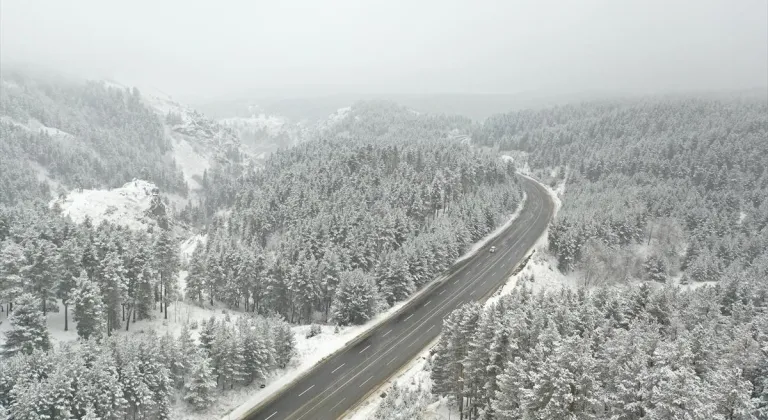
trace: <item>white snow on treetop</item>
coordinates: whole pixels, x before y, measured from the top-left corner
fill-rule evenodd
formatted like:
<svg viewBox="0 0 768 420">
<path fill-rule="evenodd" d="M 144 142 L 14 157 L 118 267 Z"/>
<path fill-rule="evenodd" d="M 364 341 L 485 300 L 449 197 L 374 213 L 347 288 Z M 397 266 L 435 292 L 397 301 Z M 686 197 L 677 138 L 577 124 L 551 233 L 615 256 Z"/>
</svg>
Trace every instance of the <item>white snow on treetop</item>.
<svg viewBox="0 0 768 420">
<path fill-rule="evenodd" d="M 136 230 L 143 230 L 156 223 L 144 213 L 150 208 L 153 196 L 157 188 L 153 183 L 141 180 L 135 180 L 125 184 L 121 187 L 109 190 L 92 190 L 72 191 L 64 197 L 52 200 L 49 204 L 50 208 L 58 204 L 63 216 L 68 216 L 76 223 L 83 223 L 86 217 L 90 217 L 94 226 L 98 225 L 104 220 Z"/>
<path fill-rule="evenodd" d="M 345 118 L 346 118 L 350 111 L 351 111 L 351 107 L 344 107 L 339 109 L 331 115 L 330 114 L 326 120 L 321 122 L 319 128 L 322 130 L 331 128 L 341 122 Z"/>
</svg>

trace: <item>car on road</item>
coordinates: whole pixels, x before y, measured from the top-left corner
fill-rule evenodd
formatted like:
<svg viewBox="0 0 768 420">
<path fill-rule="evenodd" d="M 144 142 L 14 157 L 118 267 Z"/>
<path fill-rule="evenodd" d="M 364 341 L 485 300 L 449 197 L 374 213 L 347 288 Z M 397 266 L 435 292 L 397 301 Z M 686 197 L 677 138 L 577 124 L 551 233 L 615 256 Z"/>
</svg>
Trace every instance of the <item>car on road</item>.
<svg viewBox="0 0 768 420">
<path fill-rule="evenodd" d="M 496 247 L 494 246 L 493 245 L 490 249 L 490 253 L 494 253 L 496 251 Z"/>
</svg>

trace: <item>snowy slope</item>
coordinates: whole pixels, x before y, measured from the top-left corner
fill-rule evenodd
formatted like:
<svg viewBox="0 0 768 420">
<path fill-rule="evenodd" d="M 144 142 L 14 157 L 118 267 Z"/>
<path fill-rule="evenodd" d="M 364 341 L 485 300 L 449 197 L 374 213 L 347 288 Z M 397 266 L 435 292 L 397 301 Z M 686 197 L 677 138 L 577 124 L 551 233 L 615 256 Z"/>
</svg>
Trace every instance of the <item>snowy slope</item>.
<svg viewBox="0 0 768 420">
<path fill-rule="evenodd" d="M 173 149 L 169 157 L 173 159 L 183 172 L 186 181 L 193 192 L 201 188 L 200 181 L 205 170 L 209 169 L 214 161 L 226 159 L 227 154 L 235 150 L 240 150 L 240 143 L 239 138 L 235 131 L 209 118 L 197 111 L 176 101 L 170 96 L 156 89 L 139 87 L 142 98 L 150 109 L 154 110 L 165 126 L 166 135 L 171 141 Z M 104 81 L 105 86 L 126 89 L 128 86 L 112 81 Z"/>
<path fill-rule="evenodd" d="M 75 223 L 81 223 L 89 216 L 95 226 L 105 220 L 137 230 L 145 230 L 156 222 L 145 214 L 151 207 L 153 198 L 157 187 L 152 183 L 140 180 L 133 180 L 122 187 L 109 190 L 91 190 L 73 191 L 63 197 L 53 200 L 49 203 L 50 207 L 58 206 L 61 210 L 62 215 L 70 217 Z"/>
</svg>

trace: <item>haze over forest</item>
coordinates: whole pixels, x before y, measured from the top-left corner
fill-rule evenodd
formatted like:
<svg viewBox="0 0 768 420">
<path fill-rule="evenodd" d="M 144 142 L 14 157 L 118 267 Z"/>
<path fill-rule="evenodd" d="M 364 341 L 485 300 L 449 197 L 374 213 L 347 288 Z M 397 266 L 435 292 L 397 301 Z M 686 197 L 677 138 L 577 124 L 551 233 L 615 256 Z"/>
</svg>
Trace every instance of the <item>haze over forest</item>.
<svg viewBox="0 0 768 420">
<path fill-rule="evenodd" d="M 85 0 L 74 1 L 4 1 L 0 6 L 1 65 L 40 65 L 70 74 L 160 89 L 182 101 L 196 103 L 244 97 L 299 97 L 336 94 L 424 94 L 447 93 L 476 94 L 630 94 L 749 89 L 768 86 L 768 4 L 762 0 L 674 2 L 593 0 L 574 2 L 511 1 L 411 1 L 359 2 L 351 0 L 315 1 L 166 1 L 160 2 L 141 0 L 124 3 Z"/>
<path fill-rule="evenodd" d="M 192 1 L 0 0 L 0 419 L 475 420 L 564 419 L 678 420 L 768 420 L 768 0 L 394 1 Z"/>
</svg>

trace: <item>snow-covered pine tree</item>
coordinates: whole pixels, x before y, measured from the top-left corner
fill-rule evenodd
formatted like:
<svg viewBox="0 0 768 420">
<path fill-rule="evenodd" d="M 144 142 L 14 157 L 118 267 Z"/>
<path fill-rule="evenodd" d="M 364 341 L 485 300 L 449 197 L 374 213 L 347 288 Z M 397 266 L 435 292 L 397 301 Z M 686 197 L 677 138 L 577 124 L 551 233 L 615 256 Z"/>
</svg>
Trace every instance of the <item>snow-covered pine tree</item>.
<svg viewBox="0 0 768 420">
<path fill-rule="evenodd" d="M 38 239 L 29 242 L 25 250 L 26 257 L 27 261 L 25 266 L 20 270 L 20 274 L 24 279 L 28 287 L 28 291 L 38 298 L 43 315 L 47 313 L 49 306 L 56 306 L 55 297 L 56 287 L 61 271 L 59 259 L 59 254 L 55 245 L 50 241 L 43 239 Z"/>
<path fill-rule="evenodd" d="M 216 381 L 210 364 L 210 360 L 205 353 L 200 352 L 190 360 L 190 373 L 184 384 L 184 392 L 183 397 L 185 401 L 191 405 L 197 410 L 203 410 L 208 407 L 213 400 L 216 386 Z"/>
<path fill-rule="evenodd" d="M 10 357 L 18 353 L 31 354 L 35 349 L 44 350 L 48 350 L 51 346 L 50 338 L 47 327 L 46 318 L 41 311 L 40 302 L 30 294 L 23 294 L 16 299 L 13 311 L 8 320 L 12 328 L 5 332 L 6 338 L 3 348 L 3 353 L 5 357 Z"/>
<path fill-rule="evenodd" d="M 199 244 L 197 245 L 190 258 L 187 278 L 186 279 L 185 297 L 197 302 L 202 305 L 204 292 L 208 290 L 205 260 L 205 250 L 203 246 Z"/>
<path fill-rule="evenodd" d="M 215 339 L 218 328 L 218 324 L 215 316 L 211 316 L 211 318 L 206 322 L 205 320 L 201 321 L 199 338 L 202 349 L 209 353 L 212 351 L 213 343 Z"/>
<path fill-rule="evenodd" d="M 258 379 L 264 378 L 272 365 L 272 352 L 270 348 L 269 336 L 265 334 L 270 331 L 263 325 L 256 325 L 256 321 L 245 318 L 238 319 L 239 334 L 242 341 L 244 371 L 247 376 L 246 383 L 249 384 Z"/>
<path fill-rule="evenodd" d="M 106 314 L 106 322 L 107 334 L 110 335 L 112 330 L 119 329 L 121 316 L 122 303 L 126 301 L 128 287 L 126 273 L 121 256 L 116 250 L 108 250 L 105 255 L 104 258 L 99 265 L 97 277 L 99 286 L 103 297 L 103 302 Z"/>
<path fill-rule="evenodd" d="M 381 307 L 382 303 L 377 286 L 372 276 L 359 269 L 351 271 L 342 272 L 340 276 L 340 282 L 338 287 L 334 304 L 332 311 L 334 321 L 339 325 L 361 324 L 371 319 L 377 314 Z"/>
<path fill-rule="evenodd" d="M 164 319 L 168 318 L 167 308 L 176 290 L 177 283 L 175 280 L 178 273 L 180 264 L 179 247 L 177 240 L 169 230 L 162 229 L 156 241 L 154 247 L 154 252 L 155 268 L 160 277 L 161 310 L 164 314 Z"/>
<path fill-rule="evenodd" d="M 296 340 L 293 332 L 288 323 L 283 320 L 276 317 L 274 317 L 269 320 L 272 324 L 271 328 L 272 332 L 272 339 L 274 350 L 274 359 L 277 366 L 281 368 L 285 368 L 294 356 L 296 351 Z"/>
<path fill-rule="evenodd" d="M 64 330 L 68 332 L 69 308 L 73 301 L 73 296 L 77 288 L 77 280 L 82 269 L 82 251 L 78 243 L 73 237 L 65 241 L 60 249 L 61 274 L 56 289 L 56 295 L 62 302 L 64 306 L 64 315 L 65 325 Z"/>
<path fill-rule="evenodd" d="M 76 289 L 72 298 L 73 306 L 73 317 L 77 324 L 77 328 L 78 336 L 84 339 L 99 338 L 103 335 L 106 327 L 105 320 L 105 308 L 102 302 L 102 296 L 99 286 L 88 278 L 87 274 L 83 271 L 77 281 Z"/>
</svg>

